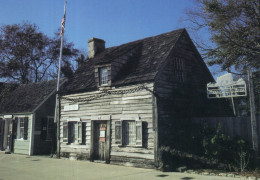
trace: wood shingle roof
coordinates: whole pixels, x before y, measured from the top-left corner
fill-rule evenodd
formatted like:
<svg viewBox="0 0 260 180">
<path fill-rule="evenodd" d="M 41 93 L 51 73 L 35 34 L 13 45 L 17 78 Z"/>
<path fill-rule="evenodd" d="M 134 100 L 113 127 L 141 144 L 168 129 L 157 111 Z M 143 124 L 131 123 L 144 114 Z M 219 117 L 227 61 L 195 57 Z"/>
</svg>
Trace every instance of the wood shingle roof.
<svg viewBox="0 0 260 180">
<path fill-rule="evenodd" d="M 97 85 L 95 81 L 94 72 L 95 65 L 108 64 L 112 62 L 116 59 L 120 57 L 134 49 L 136 49 L 135 53 L 121 69 L 112 82 L 112 86 L 121 86 L 131 84 L 141 83 L 146 82 L 153 81 L 162 64 L 163 64 L 183 32 L 187 30 L 184 29 L 177 30 L 155 36 L 131 42 L 118 46 L 107 48 L 102 52 L 98 54 L 93 58 L 89 59 L 77 69 L 74 75 L 67 83 L 63 88 L 62 93 L 68 94 L 73 93 L 90 91 L 97 90 Z"/>
<path fill-rule="evenodd" d="M 3 100 L 0 104 L 0 114 L 13 113 L 18 113 L 31 112 L 52 93 L 55 89 L 57 84 L 57 80 L 50 80 L 48 81 L 36 83 L 26 84 L 19 85 L 13 92 L 11 92 L 9 96 Z"/>
</svg>

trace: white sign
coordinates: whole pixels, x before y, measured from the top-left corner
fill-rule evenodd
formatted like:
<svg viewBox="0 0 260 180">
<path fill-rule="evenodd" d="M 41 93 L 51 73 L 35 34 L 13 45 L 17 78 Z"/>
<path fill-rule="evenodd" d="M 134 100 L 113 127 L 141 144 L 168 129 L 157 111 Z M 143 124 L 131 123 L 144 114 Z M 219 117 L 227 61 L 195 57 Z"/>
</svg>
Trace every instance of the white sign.
<svg viewBox="0 0 260 180">
<path fill-rule="evenodd" d="M 244 80 L 240 78 L 238 81 L 234 81 L 231 73 L 228 73 L 228 74 L 221 76 L 217 78 L 217 83 L 208 83 L 207 86 L 207 94 L 208 98 L 225 98 L 232 97 L 247 96 L 246 84 Z"/>
<path fill-rule="evenodd" d="M 79 109 L 79 108 L 78 104 L 74 105 L 68 105 L 64 106 L 64 111 L 75 111 Z"/>
<path fill-rule="evenodd" d="M 9 117 L 9 119 L 12 118 L 12 115 L 4 115 L 4 119 L 8 119 Z"/>
<path fill-rule="evenodd" d="M 105 130 L 101 130 L 100 132 L 100 136 L 98 137 L 105 137 Z"/>
</svg>

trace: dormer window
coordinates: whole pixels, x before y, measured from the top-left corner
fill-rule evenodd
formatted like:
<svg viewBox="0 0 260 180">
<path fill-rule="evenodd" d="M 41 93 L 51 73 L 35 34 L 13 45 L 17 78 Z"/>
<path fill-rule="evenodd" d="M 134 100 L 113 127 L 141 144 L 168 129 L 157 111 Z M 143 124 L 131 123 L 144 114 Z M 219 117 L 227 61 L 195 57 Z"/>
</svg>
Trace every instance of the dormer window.
<svg viewBox="0 0 260 180">
<path fill-rule="evenodd" d="M 102 89 L 106 88 L 110 88 L 111 84 L 111 66 L 112 65 L 108 64 L 103 65 L 105 64 L 101 65 L 96 65 L 94 70 L 95 72 L 95 80 L 97 87 L 101 88 Z"/>
<path fill-rule="evenodd" d="M 108 85 L 108 71 L 107 67 L 101 67 L 103 68 L 99 68 L 99 84 L 100 86 L 104 85 Z"/>
</svg>

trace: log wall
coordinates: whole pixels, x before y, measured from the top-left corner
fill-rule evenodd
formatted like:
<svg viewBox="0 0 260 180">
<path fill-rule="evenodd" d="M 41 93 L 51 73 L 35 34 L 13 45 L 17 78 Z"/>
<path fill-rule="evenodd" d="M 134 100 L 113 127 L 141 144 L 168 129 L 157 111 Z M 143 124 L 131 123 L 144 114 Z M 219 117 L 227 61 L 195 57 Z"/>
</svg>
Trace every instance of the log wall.
<svg viewBox="0 0 260 180">
<path fill-rule="evenodd" d="M 187 35 L 183 34 L 180 38 L 168 59 L 161 72 L 158 74 L 155 85 L 155 90 L 157 97 L 158 108 L 159 144 L 164 145 L 173 144 L 170 140 L 174 133 L 174 128 L 178 127 L 178 126 L 183 119 L 193 117 L 197 117 L 218 116 L 223 112 L 225 112 L 225 108 L 229 109 L 228 104 L 220 106 L 214 100 L 210 101 L 207 98 L 206 83 L 215 81 L 200 56 Z M 176 59 L 183 62 L 177 65 Z M 183 78 L 179 78 L 180 74 Z"/>
<path fill-rule="evenodd" d="M 62 156 L 75 156 L 77 157 L 82 156 L 87 159 L 90 159 L 91 140 L 91 136 L 93 129 L 91 129 L 91 121 L 97 116 L 104 117 L 110 116 L 111 120 L 111 137 L 110 159 L 112 164 L 123 164 L 134 165 L 142 161 L 145 164 L 153 164 L 154 156 L 154 143 L 153 118 L 152 93 L 146 90 L 140 90 L 142 91 L 124 94 L 108 95 L 89 101 L 74 103 L 65 99 L 61 99 L 61 115 L 60 132 L 61 144 L 60 144 Z M 143 121 L 143 148 L 135 147 L 128 147 L 118 146 L 115 142 L 115 121 L 138 117 Z M 69 145 L 63 142 L 63 122 L 68 120 L 70 118 L 80 118 L 81 122 L 86 122 L 85 137 L 86 145 Z M 91 92 L 64 96 L 66 98 L 85 98 L 100 93 L 100 91 Z M 64 106 L 78 104 L 80 110 L 70 111 L 64 111 Z M 132 89 L 139 85 L 132 85 L 114 89 L 113 91 Z M 151 82 L 144 85 L 152 91 L 154 86 Z"/>
</svg>

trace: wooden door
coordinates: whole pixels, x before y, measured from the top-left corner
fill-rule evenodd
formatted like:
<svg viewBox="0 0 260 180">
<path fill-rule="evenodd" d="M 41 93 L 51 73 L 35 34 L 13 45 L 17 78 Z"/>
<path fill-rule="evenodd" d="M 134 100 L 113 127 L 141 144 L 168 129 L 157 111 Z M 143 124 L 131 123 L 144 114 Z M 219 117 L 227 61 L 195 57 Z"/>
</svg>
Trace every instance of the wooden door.
<svg viewBox="0 0 260 180">
<path fill-rule="evenodd" d="M 106 153 L 107 133 L 107 122 L 105 121 L 98 121 L 94 123 L 94 155 L 94 159 L 99 160 L 105 161 L 106 159 Z"/>
<path fill-rule="evenodd" d="M 0 150 L 4 150 L 3 144 L 4 138 L 4 133 L 5 121 L 4 120 L 0 118 Z"/>
</svg>

